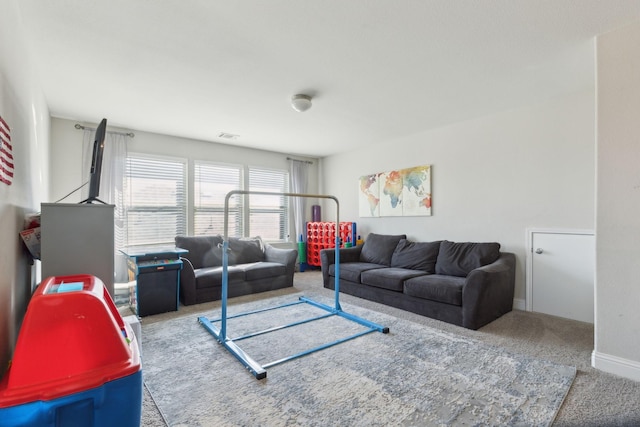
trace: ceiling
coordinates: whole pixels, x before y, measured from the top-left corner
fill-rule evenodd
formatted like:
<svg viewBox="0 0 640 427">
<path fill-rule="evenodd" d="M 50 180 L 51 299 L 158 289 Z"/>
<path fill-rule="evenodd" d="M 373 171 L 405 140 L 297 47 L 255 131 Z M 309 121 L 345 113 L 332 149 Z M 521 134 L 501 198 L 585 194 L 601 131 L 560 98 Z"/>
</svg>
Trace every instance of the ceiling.
<svg viewBox="0 0 640 427">
<path fill-rule="evenodd" d="M 111 126 L 321 158 L 477 117 L 594 87 L 594 36 L 640 18 L 640 0 L 269 0 L 224 1 L 220 0 L 19 0 L 24 29 L 51 115 L 94 124 L 106 116 Z M 313 107 L 302 114 L 291 109 L 290 97 L 298 92 L 313 96 Z M 240 135 L 236 140 L 219 137 L 221 133 Z"/>
</svg>

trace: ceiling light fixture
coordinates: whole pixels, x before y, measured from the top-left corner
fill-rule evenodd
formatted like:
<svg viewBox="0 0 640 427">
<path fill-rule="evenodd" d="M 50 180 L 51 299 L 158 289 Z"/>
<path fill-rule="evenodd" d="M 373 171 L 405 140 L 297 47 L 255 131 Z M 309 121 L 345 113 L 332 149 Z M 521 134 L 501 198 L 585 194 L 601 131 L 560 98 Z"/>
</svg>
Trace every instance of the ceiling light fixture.
<svg viewBox="0 0 640 427">
<path fill-rule="evenodd" d="M 299 112 L 303 112 L 307 110 L 312 107 L 311 97 L 307 95 L 301 94 L 295 94 L 291 99 L 291 104 L 294 110 Z"/>
</svg>

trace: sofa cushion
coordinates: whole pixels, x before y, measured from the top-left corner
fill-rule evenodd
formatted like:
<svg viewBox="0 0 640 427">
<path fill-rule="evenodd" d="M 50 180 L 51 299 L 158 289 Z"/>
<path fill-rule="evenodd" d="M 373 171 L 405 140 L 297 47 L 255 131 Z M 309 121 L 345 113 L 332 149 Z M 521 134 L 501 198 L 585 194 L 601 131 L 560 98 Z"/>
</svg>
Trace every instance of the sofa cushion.
<svg viewBox="0 0 640 427">
<path fill-rule="evenodd" d="M 361 282 L 362 284 L 395 291 L 402 292 L 405 280 L 415 277 L 428 274 L 422 271 L 399 268 L 380 268 L 382 269 L 368 270 L 361 273 Z"/>
<path fill-rule="evenodd" d="M 244 264 L 265 261 L 264 246 L 260 237 L 244 238 L 229 237 L 229 265 Z"/>
<path fill-rule="evenodd" d="M 220 286 L 222 285 L 222 276 L 223 268 L 219 266 L 217 267 L 206 267 L 195 270 L 196 288 L 206 288 Z M 245 280 L 245 272 L 241 269 L 235 266 L 229 266 L 227 271 L 228 283 L 234 280 Z"/>
<path fill-rule="evenodd" d="M 376 269 L 380 269 L 386 267 L 383 265 L 370 263 L 356 262 L 352 262 L 348 263 L 340 264 L 340 279 L 347 280 L 353 282 L 360 283 L 361 276 L 361 272 Z M 329 276 L 335 277 L 335 264 L 329 265 Z"/>
<path fill-rule="evenodd" d="M 391 258 L 394 251 L 400 240 L 406 239 L 406 235 L 381 235 L 373 233 L 370 233 L 365 241 L 360 254 L 360 261 L 377 264 L 381 264 L 387 266 L 391 266 Z"/>
<path fill-rule="evenodd" d="M 286 274 L 286 268 L 283 264 L 271 262 L 257 262 L 255 263 L 240 264 L 235 266 L 234 267 L 244 271 L 246 281 L 250 281 L 254 280 L 280 276 Z"/>
<path fill-rule="evenodd" d="M 434 275 L 425 275 L 407 280 L 404 284 L 404 293 L 411 296 L 419 298 L 460 306 L 462 305 L 462 292 L 465 282 L 465 278 L 452 276 Z"/>
<path fill-rule="evenodd" d="M 408 269 L 421 270 L 431 274 L 435 273 L 435 267 L 438 255 L 440 245 L 440 241 L 430 242 L 412 242 L 403 238 L 399 242 L 392 255 L 390 267 L 404 268 Z"/>
<path fill-rule="evenodd" d="M 468 273 L 475 269 L 495 262 L 500 256 L 500 243 L 472 243 L 468 242 L 462 243 L 456 243 L 444 240 L 441 243 L 436 265 L 436 274 L 462 277 L 466 277 Z"/>
<path fill-rule="evenodd" d="M 187 258 L 192 264 L 195 270 L 204 267 L 212 267 L 222 265 L 221 251 L 217 246 L 223 242 L 222 236 L 175 236 L 175 246 L 190 251 L 182 257 Z"/>
</svg>

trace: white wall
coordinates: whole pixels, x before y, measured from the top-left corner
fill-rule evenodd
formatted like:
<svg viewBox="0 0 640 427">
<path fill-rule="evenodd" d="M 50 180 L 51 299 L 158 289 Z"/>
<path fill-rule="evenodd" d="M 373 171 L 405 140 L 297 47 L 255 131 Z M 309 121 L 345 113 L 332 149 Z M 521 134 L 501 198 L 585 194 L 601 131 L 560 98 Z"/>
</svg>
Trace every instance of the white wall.
<svg viewBox="0 0 640 427">
<path fill-rule="evenodd" d="M 525 303 L 525 261 L 526 231 L 527 227 L 594 229 L 595 139 L 595 96 L 593 90 L 586 90 L 544 103 L 460 123 L 357 151 L 325 158 L 323 184 L 327 193 L 337 196 L 341 204 L 341 221 L 355 221 L 359 232 L 364 238 L 368 232 L 395 234 L 406 233 L 410 239 L 425 241 L 444 239 L 456 241 L 498 241 L 504 251 L 514 252 L 517 257 L 517 276 L 515 297 Z M 432 164 L 432 217 L 404 217 L 358 218 L 357 181 L 359 176 L 394 169 Z M 331 207 L 322 211 L 331 214 L 335 209 Z"/>
<path fill-rule="evenodd" d="M 597 97 L 598 101 L 597 172 L 596 271 L 596 316 L 594 366 L 607 371 L 640 380 L 640 222 L 639 218 L 640 206 L 640 22 L 597 37 Z"/>
<path fill-rule="evenodd" d="M 341 201 L 341 219 L 356 221 L 363 237 L 368 233 L 406 233 L 414 240 L 440 239 L 481 241 L 494 240 L 518 256 L 517 298 L 524 298 L 525 229 L 529 227 L 594 229 L 595 131 L 595 91 L 588 90 L 541 104 L 476 119 L 314 162 L 310 191 L 336 195 Z M 595 367 L 640 380 L 640 323 L 639 248 L 638 195 L 640 184 L 640 147 L 637 140 L 640 133 L 640 82 L 636 76 L 640 66 L 640 23 L 598 37 L 598 160 L 596 324 Z M 0 0 L 0 114 L 11 124 L 16 170 L 13 186 L 0 185 L 0 311 L 0 366 L 7 366 L 32 283 L 29 258 L 17 236 L 24 213 L 38 210 L 40 202 L 56 200 L 80 185 L 82 131 L 74 130 L 72 121 L 52 119 L 52 145 L 49 149 L 48 111 L 32 68 L 15 0 Z M 356 192 L 357 178 L 362 175 L 421 164 L 433 164 L 433 217 L 359 219 Z M 130 150 L 227 162 L 286 168 L 285 155 L 137 131 Z M 330 220 L 334 209 L 331 204 L 323 207 L 323 219 Z M 65 201 L 79 201 L 78 194 Z"/>
<path fill-rule="evenodd" d="M 47 173 L 47 160 L 49 152 L 49 114 L 29 57 L 29 48 L 22 33 L 21 21 L 16 2 L 12 0 L 0 0 L 0 86 L 0 114 L 10 126 L 14 161 L 14 178 L 11 186 L 0 183 L 0 279 L 0 376 L 2 375 L 13 350 L 22 318 L 34 283 L 36 270 L 30 265 L 31 258 L 21 242 L 18 232 L 22 230 L 25 214 L 39 211 L 40 201 L 48 196 Z"/>
<path fill-rule="evenodd" d="M 128 151 L 133 152 L 187 158 L 191 167 L 193 160 L 198 160 L 255 166 L 277 169 L 288 170 L 287 154 L 236 147 L 231 145 L 213 143 L 133 130 L 135 137 L 129 140 Z M 83 132 L 73 126 L 78 122 L 62 119 L 52 118 L 51 187 L 51 201 L 57 200 L 82 184 L 81 174 L 82 166 L 82 146 Z M 318 189 L 318 160 L 294 156 L 294 158 L 313 161 L 309 171 L 309 193 L 316 193 Z M 71 203 L 80 201 L 80 191 L 64 200 Z M 310 220 L 310 207 L 312 203 L 308 201 L 307 208 L 307 216 Z M 95 123 L 85 125 L 95 127 Z M 102 118 L 96 118 L 97 122 Z M 109 130 L 120 130 L 115 128 Z"/>
</svg>

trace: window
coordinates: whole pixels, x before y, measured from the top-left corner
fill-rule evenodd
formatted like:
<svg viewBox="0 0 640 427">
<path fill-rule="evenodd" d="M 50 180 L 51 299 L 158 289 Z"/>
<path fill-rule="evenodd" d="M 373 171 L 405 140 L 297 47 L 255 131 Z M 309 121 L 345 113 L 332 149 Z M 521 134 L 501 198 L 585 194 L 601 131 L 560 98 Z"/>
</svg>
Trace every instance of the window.
<svg viewBox="0 0 640 427">
<path fill-rule="evenodd" d="M 249 236 L 261 236 L 264 240 L 275 241 L 285 241 L 288 237 L 288 203 L 289 197 L 283 196 L 259 195 L 248 195 L 249 200 L 248 204 L 249 210 Z M 288 192 L 289 177 L 287 171 L 253 168 L 249 168 L 249 191 L 274 192 Z"/>
<path fill-rule="evenodd" d="M 242 189 L 242 166 L 223 165 L 200 162 L 194 162 L 194 235 L 224 235 L 224 212 L 225 196 L 229 191 Z M 243 237 L 243 229 L 242 196 L 236 195 L 229 198 L 228 232 L 229 236 Z"/>
<path fill-rule="evenodd" d="M 211 235 L 224 234 L 224 219 L 225 197 L 229 191 L 238 190 L 284 193 L 289 191 L 289 173 L 285 170 L 274 170 L 250 167 L 243 165 L 221 164 L 202 161 L 193 161 L 193 171 L 187 174 L 187 159 L 167 158 L 131 153 L 127 156 L 124 189 L 124 234 L 125 246 L 173 244 L 176 235 Z M 250 236 L 260 236 L 267 242 L 285 241 L 289 236 L 289 198 L 284 196 L 258 195 L 234 195 L 228 201 L 228 235 L 237 237 Z M 193 180 L 187 186 L 187 175 Z"/>
<path fill-rule="evenodd" d="M 186 197 L 186 161 L 178 159 L 167 159 L 128 154 L 126 165 L 124 192 L 124 200 L 126 220 L 127 240 L 128 246 L 162 244 L 173 244 L 176 235 L 185 235 L 187 230 Z"/>
</svg>

